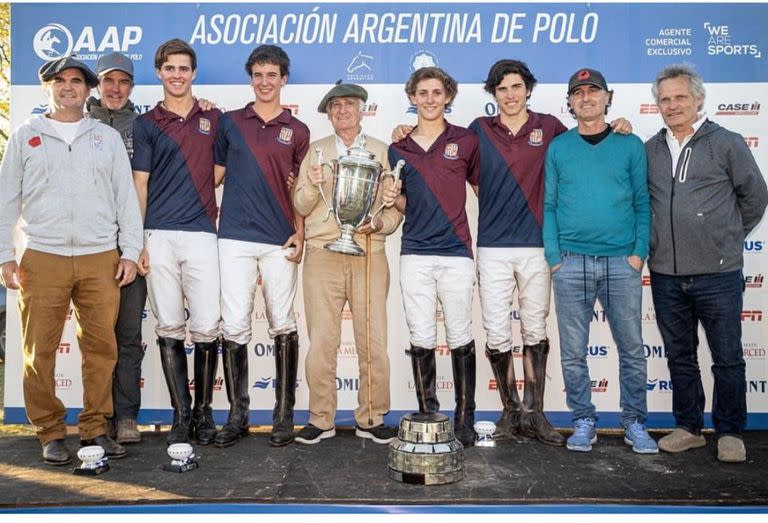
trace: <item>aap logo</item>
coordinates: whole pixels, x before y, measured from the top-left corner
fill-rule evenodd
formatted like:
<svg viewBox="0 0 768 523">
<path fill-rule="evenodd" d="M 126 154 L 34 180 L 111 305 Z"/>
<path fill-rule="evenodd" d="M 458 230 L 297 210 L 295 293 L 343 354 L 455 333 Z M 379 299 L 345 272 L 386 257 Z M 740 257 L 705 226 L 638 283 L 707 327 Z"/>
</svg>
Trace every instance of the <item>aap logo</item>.
<svg viewBox="0 0 768 523">
<path fill-rule="evenodd" d="M 63 25 L 56 23 L 50 23 L 39 30 L 35 35 L 33 41 L 33 48 L 38 57 L 46 61 L 63 56 L 68 55 L 72 49 L 73 43 L 72 33 Z"/>
</svg>

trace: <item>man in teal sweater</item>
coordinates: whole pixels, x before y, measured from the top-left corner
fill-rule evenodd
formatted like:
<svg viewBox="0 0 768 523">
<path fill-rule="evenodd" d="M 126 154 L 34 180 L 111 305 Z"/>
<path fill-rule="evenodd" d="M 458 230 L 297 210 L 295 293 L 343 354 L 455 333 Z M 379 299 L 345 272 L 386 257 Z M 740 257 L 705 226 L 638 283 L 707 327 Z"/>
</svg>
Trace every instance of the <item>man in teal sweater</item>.
<svg viewBox="0 0 768 523">
<path fill-rule="evenodd" d="M 657 445 L 645 430 L 647 370 L 641 333 L 641 271 L 648 252 L 650 220 L 646 157 L 643 143 L 637 136 L 614 134 L 604 119 L 613 97 L 602 74 L 592 69 L 582 69 L 571 75 L 568 87 L 568 106 L 578 122 L 578 127 L 556 137 L 546 153 L 543 238 L 546 259 L 552 272 L 561 351 L 561 361 L 568 406 L 573 411 L 574 433 L 567 441 L 568 450 L 588 452 L 597 439 L 595 430 L 596 410 L 591 400 L 591 381 L 586 358 L 590 324 L 596 299 L 601 302 L 619 353 L 621 421 L 625 432 L 625 441 L 637 453 L 658 453 Z"/>
</svg>

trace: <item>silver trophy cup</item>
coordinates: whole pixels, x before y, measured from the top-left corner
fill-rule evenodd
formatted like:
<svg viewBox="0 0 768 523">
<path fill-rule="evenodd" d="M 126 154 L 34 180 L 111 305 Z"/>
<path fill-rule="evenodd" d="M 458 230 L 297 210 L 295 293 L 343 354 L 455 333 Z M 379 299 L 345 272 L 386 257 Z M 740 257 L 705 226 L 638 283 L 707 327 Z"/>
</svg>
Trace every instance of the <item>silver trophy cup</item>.
<svg viewBox="0 0 768 523">
<path fill-rule="evenodd" d="M 347 150 L 347 154 L 328 163 L 323 161 L 321 148 L 316 148 L 317 162 L 323 169 L 328 168 L 333 176 L 333 187 L 332 204 L 329 203 L 323 191 L 322 186 L 318 186 L 323 200 L 328 210 L 325 221 L 333 214 L 341 231 L 339 239 L 325 245 L 324 248 L 333 252 L 358 256 L 364 256 L 365 252 L 353 239 L 355 228 L 372 219 L 383 210 L 383 205 L 375 212 L 371 214 L 371 208 L 376 196 L 380 182 L 383 178 L 391 176 L 396 184 L 404 162 L 400 161 L 392 172 L 384 172 L 383 166 L 376 160 L 374 154 L 365 148 L 365 139 L 362 135 L 358 142 Z"/>
</svg>

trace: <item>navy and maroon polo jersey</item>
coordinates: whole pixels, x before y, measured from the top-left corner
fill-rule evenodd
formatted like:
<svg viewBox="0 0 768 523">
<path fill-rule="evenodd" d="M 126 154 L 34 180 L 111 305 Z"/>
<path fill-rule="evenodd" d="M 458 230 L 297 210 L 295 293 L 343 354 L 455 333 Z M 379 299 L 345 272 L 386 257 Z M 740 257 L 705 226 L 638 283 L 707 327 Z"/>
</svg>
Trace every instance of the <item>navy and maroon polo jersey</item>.
<svg viewBox="0 0 768 523">
<path fill-rule="evenodd" d="M 159 103 L 150 111 L 135 119 L 133 138 L 134 152 L 131 164 L 134 170 L 149 172 L 147 200 L 144 229 L 157 229 L 215 233 L 217 213 L 215 192 L 213 145 L 221 112 L 217 109 L 203 111 L 196 101 L 186 118 L 167 110 Z"/>
<path fill-rule="evenodd" d="M 542 247 L 543 200 L 544 186 L 544 169 L 546 149 L 553 139 L 568 129 L 553 115 L 529 112 L 529 118 L 515 136 L 500 120 L 499 116 L 476 118 L 469 127 L 479 138 L 480 161 L 478 247 Z"/>
<path fill-rule="evenodd" d="M 243 108 L 225 113 L 221 118 L 214 149 L 216 164 L 226 167 L 226 171 L 219 227 L 219 237 L 229 239 L 277 245 L 282 245 L 295 231 L 291 193 L 286 182 L 291 172 L 298 177 L 300 165 L 309 147 L 309 128 L 286 109 L 269 122 L 265 122 L 258 116 L 250 103 Z"/>
<path fill-rule="evenodd" d="M 407 197 L 401 247 L 401 255 L 431 255 L 473 257 L 471 235 L 465 210 L 467 182 L 475 186 L 478 182 L 478 139 L 473 133 L 464 128 L 446 123 L 446 128 L 426 152 L 409 136 L 389 147 L 388 153 L 390 165 L 394 165 L 402 158 L 406 164 L 401 173 L 403 194 Z"/>
</svg>

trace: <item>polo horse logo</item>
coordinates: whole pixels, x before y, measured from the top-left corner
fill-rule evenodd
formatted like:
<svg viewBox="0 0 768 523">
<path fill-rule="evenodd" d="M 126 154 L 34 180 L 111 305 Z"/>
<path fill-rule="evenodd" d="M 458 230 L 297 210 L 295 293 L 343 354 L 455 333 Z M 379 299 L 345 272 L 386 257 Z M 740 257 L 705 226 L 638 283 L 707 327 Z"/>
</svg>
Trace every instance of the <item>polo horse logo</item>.
<svg viewBox="0 0 768 523">
<path fill-rule="evenodd" d="M 373 56 L 365 54 L 360 50 L 358 53 L 352 60 L 347 67 L 347 71 L 350 75 L 361 69 L 366 69 L 370 72 L 372 69 L 368 62 L 369 60 L 373 60 Z"/>
</svg>

